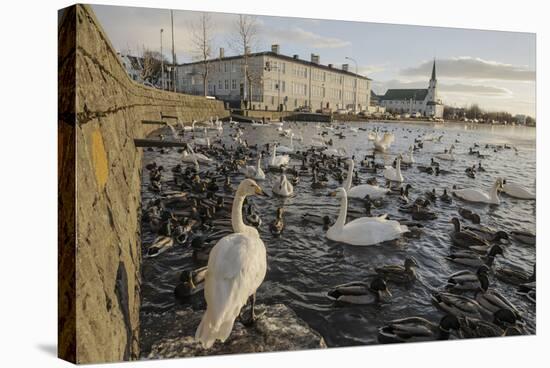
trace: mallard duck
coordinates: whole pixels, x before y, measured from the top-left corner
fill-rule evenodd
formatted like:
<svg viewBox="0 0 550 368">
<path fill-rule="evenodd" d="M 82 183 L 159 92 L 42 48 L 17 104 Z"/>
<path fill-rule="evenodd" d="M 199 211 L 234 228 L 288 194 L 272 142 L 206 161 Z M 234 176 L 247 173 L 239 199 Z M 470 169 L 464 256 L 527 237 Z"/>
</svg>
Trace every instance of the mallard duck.
<svg viewBox="0 0 550 368">
<path fill-rule="evenodd" d="M 452 197 L 448 194 L 447 189 L 444 189 L 443 192 L 443 194 L 439 197 L 442 202 L 448 203 L 452 203 Z"/>
<path fill-rule="evenodd" d="M 477 293 L 475 298 L 478 303 L 482 308 L 485 314 L 492 315 L 498 311 L 503 309 L 507 309 L 515 314 L 515 320 L 522 320 L 521 314 L 518 310 L 509 300 L 496 290 L 485 290 L 487 291 Z"/>
<path fill-rule="evenodd" d="M 481 290 L 486 291 L 489 286 L 489 281 L 488 276 L 489 268 L 484 264 L 478 268 L 476 273 L 466 270 L 460 271 L 455 273 L 450 276 L 447 282 L 446 289 L 453 291 L 472 291 Z"/>
<path fill-rule="evenodd" d="M 302 215 L 302 221 L 308 222 L 312 222 L 323 226 L 323 230 L 328 230 L 328 229 L 333 223 L 333 222 L 328 215 L 323 215 L 325 216 L 315 214 L 307 213 Z"/>
<path fill-rule="evenodd" d="M 479 237 L 489 242 L 496 243 L 500 243 L 509 239 L 508 233 L 504 231 L 500 230 L 496 231 L 487 227 L 483 226 L 463 226 L 464 230 L 473 233 Z"/>
<path fill-rule="evenodd" d="M 177 299 L 181 301 L 184 301 L 193 295 L 204 289 L 204 283 L 207 271 L 207 266 L 205 266 L 195 270 L 182 272 L 180 276 L 180 283 L 175 287 L 174 293 Z"/>
<path fill-rule="evenodd" d="M 417 221 L 424 220 L 433 220 L 437 218 L 437 215 L 433 212 L 429 211 L 426 209 L 418 205 L 414 205 L 416 206 L 413 206 L 411 211 L 412 219 Z"/>
<path fill-rule="evenodd" d="M 536 303 L 536 282 L 531 282 L 525 284 L 519 285 L 517 293 L 524 296 L 533 303 Z"/>
<path fill-rule="evenodd" d="M 381 267 L 375 268 L 375 272 L 381 277 L 388 281 L 391 281 L 395 283 L 408 283 L 413 282 L 416 278 L 416 273 L 415 269 L 418 265 L 417 261 L 413 257 L 409 257 L 404 260 L 404 265 L 386 265 Z"/>
<path fill-rule="evenodd" d="M 159 236 L 154 240 L 152 245 L 147 249 L 146 257 L 148 258 L 155 257 L 164 252 L 172 247 L 174 242 L 172 238 L 167 236 Z"/>
<path fill-rule="evenodd" d="M 489 248 L 489 243 L 485 240 L 479 237 L 475 234 L 471 232 L 461 230 L 460 222 L 458 218 L 454 217 L 451 221 L 454 226 L 454 230 L 450 234 L 453 244 L 457 246 L 474 250 L 480 250 Z"/>
<path fill-rule="evenodd" d="M 385 282 L 382 278 L 376 277 L 370 284 L 370 285 L 365 282 L 357 281 L 337 286 L 332 290 L 327 293 L 329 298 L 339 303 L 354 304 L 364 305 L 373 304 L 387 300 L 391 296 L 391 292 L 389 291 Z"/>
<path fill-rule="evenodd" d="M 382 343 L 419 342 L 419 341 L 446 340 L 449 338 L 451 330 L 459 331 L 460 325 L 458 319 L 452 315 L 446 315 L 440 320 L 439 324 L 435 324 L 421 317 L 410 317 L 391 321 L 384 326 L 378 329 L 378 341 Z"/>
<path fill-rule="evenodd" d="M 485 256 L 480 255 L 471 251 L 463 250 L 453 251 L 450 255 L 445 257 L 448 260 L 455 263 L 473 267 L 479 267 L 484 264 L 490 267 L 493 263 L 496 256 L 498 255 L 502 255 L 503 251 L 502 247 L 497 244 L 491 247 L 488 254 Z"/>
<path fill-rule="evenodd" d="M 494 323 L 480 319 L 466 317 L 462 317 L 458 319 L 460 324 L 459 333 L 459 338 L 473 338 L 496 337 L 508 336 L 516 334 L 514 328 L 508 328 L 504 329 Z"/>
<path fill-rule="evenodd" d="M 277 210 L 276 218 L 270 225 L 270 231 L 273 235 L 277 235 L 277 236 L 281 234 L 284 228 L 283 214 L 284 210 L 281 206 Z"/>
<path fill-rule="evenodd" d="M 475 224 L 479 224 L 480 222 L 480 216 L 476 213 L 468 209 L 460 207 L 458 210 L 458 212 L 461 216 L 462 217 L 471 221 Z"/>
<path fill-rule="evenodd" d="M 481 308 L 478 303 L 474 300 L 465 296 L 442 292 L 435 292 L 431 298 L 433 303 L 439 308 L 445 312 L 453 315 L 457 317 L 462 317 L 481 318 L 480 310 Z"/>
<path fill-rule="evenodd" d="M 518 286 L 524 284 L 536 281 L 536 263 L 533 267 L 533 272 L 530 274 L 522 269 L 516 268 L 512 268 L 500 267 L 495 270 L 495 276 L 500 280 L 509 284 Z"/>
<path fill-rule="evenodd" d="M 514 230 L 510 232 L 511 236 L 516 240 L 522 243 L 529 245 L 536 245 L 536 235 L 532 233 L 527 231 Z"/>
<path fill-rule="evenodd" d="M 246 219 L 249 224 L 257 228 L 261 225 L 262 221 L 259 215 L 253 210 L 252 205 L 248 205 L 246 212 Z"/>
<path fill-rule="evenodd" d="M 425 197 L 432 202 L 435 202 L 437 198 L 436 192 L 435 188 L 431 190 L 433 191 L 428 191 L 424 193 Z"/>
<path fill-rule="evenodd" d="M 224 184 L 224 191 L 227 192 L 231 192 L 233 191 L 233 187 L 230 180 L 229 176 L 226 176 Z"/>
<path fill-rule="evenodd" d="M 312 188 L 315 189 L 321 189 L 327 186 L 326 185 L 324 182 L 318 180 L 317 172 L 315 171 L 313 171 L 313 179 L 311 185 Z"/>
</svg>

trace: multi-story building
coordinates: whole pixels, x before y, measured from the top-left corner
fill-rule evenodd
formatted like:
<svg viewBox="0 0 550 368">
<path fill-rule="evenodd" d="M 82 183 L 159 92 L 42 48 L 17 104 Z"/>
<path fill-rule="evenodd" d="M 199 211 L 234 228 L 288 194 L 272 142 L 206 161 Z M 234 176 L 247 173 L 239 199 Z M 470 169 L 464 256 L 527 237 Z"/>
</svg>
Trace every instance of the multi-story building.
<svg viewBox="0 0 550 368">
<path fill-rule="evenodd" d="M 364 76 L 350 72 L 348 64 L 343 64 L 340 69 L 331 64 L 322 65 L 318 55 L 312 54 L 309 61 L 300 59 L 298 55 L 288 56 L 280 54 L 278 45 L 273 45 L 271 51 L 246 54 L 246 58 L 242 55 L 225 57 L 223 47 L 218 58 L 208 60 L 207 94 L 227 102 L 236 107 L 243 102 L 249 109 L 264 110 L 278 110 L 291 111 L 308 107 L 311 111 L 344 109 L 362 111 L 366 110 L 370 101 L 371 80 Z M 177 70 L 177 90 L 188 94 L 203 94 L 203 75 L 206 63 L 200 61 L 178 65 Z M 244 78 L 245 72 L 250 77 Z"/>
<path fill-rule="evenodd" d="M 434 59 L 431 78 L 427 89 L 388 89 L 384 95 L 378 96 L 380 106 L 386 107 L 386 111 L 397 113 L 421 114 L 422 116 L 439 118 L 443 117 L 443 105 L 441 101 L 438 97 L 436 73 L 436 64 Z"/>
</svg>

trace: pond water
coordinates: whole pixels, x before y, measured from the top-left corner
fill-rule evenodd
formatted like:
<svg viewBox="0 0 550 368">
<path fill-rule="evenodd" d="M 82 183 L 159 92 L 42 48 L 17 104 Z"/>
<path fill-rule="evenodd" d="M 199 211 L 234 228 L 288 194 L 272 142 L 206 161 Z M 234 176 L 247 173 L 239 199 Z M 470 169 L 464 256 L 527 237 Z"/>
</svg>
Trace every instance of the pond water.
<svg viewBox="0 0 550 368">
<path fill-rule="evenodd" d="M 377 343 L 377 329 L 389 320 L 411 316 L 422 316 L 436 322 L 444 315 L 431 303 L 430 296 L 433 291 L 442 289 L 449 275 L 466 267 L 445 260 L 450 248 L 451 217 L 459 217 L 457 207 L 469 208 L 480 214 L 482 224 L 505 231 L 524 230 L 535 232 L 535 201 L 524 201 L 501 195 L 501 205 L 492 206 L 467 203 L 455 198 L 450 205 L 437 200 L 430 208 L 438 214 L 437 220 L 425 221 L 420 238 L 403 238 L 396 242 L 374 246 L 352 246 L 329 241 L 320 225 L 302 222 L 303 213 L 314 213 L 337 218 L 340 201 L 325 195 L 340 184 L 331 178 L 326 189 L 311 189 L 311 176 L 304 176 L 295 188 L 295 197 L 251 198 L 252 202 L 263 221 L 259 231 L 267 249 L 268 267 L 266 278 L 257 293 L 258 304 L 285 303 L 313 328 L 323 336 L 328 346 L 345 346 Z M 334 141 L 334 148 L 344 147 L 349 155 L 356 155 L 356 165 L 364 155 L 372 153 L 373 143 L 367 140 L 367 132 L 374 130 L 394 132 L 395 141 L 386 155 L 377 155 L 377 162 L 391 163 L 398 153 L 404 153 L 416 138 L 428 134 L 443 135 L 441 142 L 425 142 L 423 148 L 414 154 L 417 165 L 429 165 L 431 157 L 454 144 L 456 161 L 450 162 L 441 161 L 441 168 L 452 172 L 447 175 L 435 176 L 420 172 L 415 166 L 403 171 L 406 183 L 411 183 L 410 197 L 414 199 L 434 187 L 440 195 L 445 187 L 449 190 L 452 186 L 489 188 L 498 176 L 522 184 L 534 193 L 536 173 L 535 129 L 516 126 L 491 126 L 464 124 L 427 124 L 370 122 L 336 125 L 337 129 L 329 130 L 326 125 L 315 123 L 284 123 L 296 134 L 304 137 L 303 142 L 293 141 L 296 150 L 309 147 L 312 137 L 326 131 L 326 138 Z M 190 304 L 182 304 L 175 299 L 173 292 L 181 272 L 199 267 L 193 260 L 191 247 L 177 245 L 157 258 L 144 259 L 142 266 L 142 352 L 146 354 L 158 329 L 171 328 L 169 323 L 157 323 L 167 311 L 190 306 L 197 309 L 205 308 L 202 294 L 196 295 Z M 419 280 L 408 287 L 389 285 L 393 296 L 390 302 L 374 306 L 336 306 L 325 294 L 333 286 L 351 281 L 364 280 L 377 266 L 394 263 L 401 264 L 406 256 L 414 256 L 418 263 Z M 517 267 L 531 273 L 535 259 L 535 248 L 512 240 L 506 247 L 504 257 L 497 258 L 494 267 Z M 501 292 L 523 313 L 528 334 L 535 333 L 535 305 L 517 293 L 515 287 L 490 277 L 491 287 Z M 240 124 L 249 145 L 279 142 L 289 146 L 289 140 L 280 136 L 275 127 L 253 127 L 247 124 Z M 172 180 L 170 168 L 181 162 L 181 154 L 175 149 L 160 151 L 156 149 L 144 153 L 144 165 L 155 161 L 167 168 L 162 178 L 168 182 Z M 399 212 L 398 196 L 388 196 L 382 208 L 373 208 L 373 213 L 410 218 L 409 214 Z M 286 227 L 281 237 L 271 236 L 269 225 L 275 217 L 276 207 L 285 207 L 284 219 Z M 143 169 L 142 198 L 144 205 L 155 196 L 149 189 L 149 172 Z M 364 208 L 361 202 L 350 200 L 348 220 L 363 214 Z M 465 174 L 465 168 L 479 162 L 487 169 L 472 179 Z M 147 225 L 142 225 L 143 250 L 156 238 Z M 467 149 L 478 143 L 481 151 L 489 156 L 481 160 L 469 154 Z M 270 194 L 276 174 L 266 173 L 267 179 L 259 184 Z M 235 144 L 229 136 L 235 131 L 227 125 L 220 137 L 228 145 Z M 363 182 L 374 175 L 383 184 L 383 169 L 376 174 L 358 173 Z M 511 145 L 518 149 L 503 149 L 495 152 L 485 144 Z M 230 177 L 235 188 L 242 179 L 243 175 L 235 174 Z M 292 160 L 291 165 L 300 166 L 300 160 Z M 346 138 L 341 139 L 334 135 L 341 132 Z M 366 129 L 353 132 L 350 127 Z"/>
</svg>

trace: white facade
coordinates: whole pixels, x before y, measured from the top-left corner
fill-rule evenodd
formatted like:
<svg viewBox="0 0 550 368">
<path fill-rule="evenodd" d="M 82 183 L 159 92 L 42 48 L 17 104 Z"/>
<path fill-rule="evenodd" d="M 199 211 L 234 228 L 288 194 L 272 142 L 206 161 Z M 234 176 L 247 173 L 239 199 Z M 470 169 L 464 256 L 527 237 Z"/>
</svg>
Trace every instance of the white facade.
<svg viewBox="0 0 550 368">
<path fill-rule="evenodd" d="M 281 110 L 291 111 L 309 106 L 313 112 L 324 109 L 332 110 L 343 109 L 353 110 L 356 103 L 358 111 L 365 111 L 369 105 L 371 82 L 369 78 L 349 72 L 345 64 L 341 70 L 330 65 L 320 65 L 318 55 L 312 55 L 311 61 L 300 60 L 297 55 L 293 57 L 278 54 L 278 49 L 275 45 L 272 52 L 255 53 L 248 56 L 247 62 L 251 83 L 251 99 L 248 98 L 248 90 L 245 86 L 244 73 L 245 65 L 243 56 L 222 57 L 209 61 L 208 94 L 217 98 L 237 105 L 242 100 L 251 100 L 249 108 L 259 110 Z M 204 63 L 198 62 L 178 66 L 178 91 L 193 94 L 202 94 Z"/>
</svg>

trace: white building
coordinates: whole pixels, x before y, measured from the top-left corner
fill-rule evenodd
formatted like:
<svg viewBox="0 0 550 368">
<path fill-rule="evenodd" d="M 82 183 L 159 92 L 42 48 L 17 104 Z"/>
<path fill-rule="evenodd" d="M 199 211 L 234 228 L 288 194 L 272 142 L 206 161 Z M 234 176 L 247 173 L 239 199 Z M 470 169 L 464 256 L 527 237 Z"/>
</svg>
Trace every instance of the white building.
<svg viewBox="0 0 550 368">
<path fill-rule="evenodd" d="M 443 105 L 441 101 L 438 97 L 436 73 L 436 64 L 434 59 L 431 78 L 427 89 L 388 89 L 384 95 L 379 96 L 379 104 L 387 109 L 386 111 L 394 113 L 407 113 L 412 115 L 418 113 L 426 117 L 443 118 Z"/>
<path fill-rule="evenodd" d="M 350 72 L 348 64 L 343 64 L 340 69 L 331 64 L 322 65 L 318 55 L 312 54 L 309 61 L 300 59 L 298 55 L 288 56 L 280 54 L 278 45 L 273 45 L 271 51 L 247 54 L 247 66 L 250 77 L 250 87 L 244 77 L 245 64 L 243 55 L 225 57 L 223 49 L 220 49 L 219 57 L 208 61 L 208 77 L 207 94 L 227 102 L 238 108 L 243 100 L 250 109 L 263 110 L 279 110 L 292 111 L 297 109 L 308 108 L 313 111 L 345 109 L 365 111 L 369 105 L 370 98 L 371 80 L 367 77 Z M 188 94 L 203 94 L 203 82 L 204 62 L 180 64 L 177 71 L 177 90 Z"/>
</svg>

